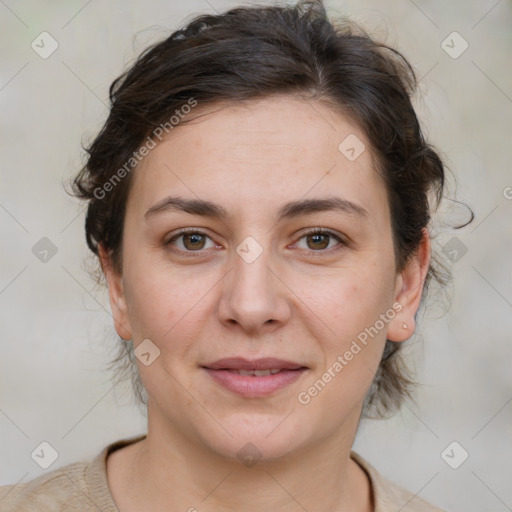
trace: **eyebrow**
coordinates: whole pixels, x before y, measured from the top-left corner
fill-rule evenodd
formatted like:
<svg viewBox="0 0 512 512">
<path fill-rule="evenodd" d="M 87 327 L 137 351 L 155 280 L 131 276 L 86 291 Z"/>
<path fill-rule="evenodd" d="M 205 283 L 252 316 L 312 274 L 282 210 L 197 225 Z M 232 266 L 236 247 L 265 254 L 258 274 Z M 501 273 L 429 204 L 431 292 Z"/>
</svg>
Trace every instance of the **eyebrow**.
<svg viewBox="0 0 512 512">
<path fill-rule="evenodd" d="M 365 218 L 369 217 L 368 211 L 360 205 L 346 199 L 339 197 L 328 197 L 326 198 L 317 198 L 292 201 L 285 204 L 281 207 L 278 213 L 278 221 L 303 215 L 326 211 L 340 211 L 347 214 Z M 184 212 L 195 215 L 206 216 L 221 219 L 228 217 L 227 211 L 221 206 L 213 202 L 197 199 L 186 199 L 175 196 L 168 196 L 149 208 L 145 214 L 145 218 L 161 213 L 172 211 Z"/>
</svg>

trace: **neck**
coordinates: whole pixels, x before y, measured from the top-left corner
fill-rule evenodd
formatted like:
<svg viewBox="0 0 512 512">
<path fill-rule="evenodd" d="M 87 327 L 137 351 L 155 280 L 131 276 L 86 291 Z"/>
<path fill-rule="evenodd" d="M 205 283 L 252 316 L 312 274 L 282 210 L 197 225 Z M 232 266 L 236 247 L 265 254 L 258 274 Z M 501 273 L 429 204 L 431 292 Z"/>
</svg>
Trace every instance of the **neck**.
<svg viewBox="0 0 512 512">
<path fill-rule="evenodd" d="M 312 510 L 347 510 L 371 512 L 373 508 L 370 482 L 364 470 L 350 458 L 350 452 L 357 428 L 358 418 L 348 434 L 343 433 L 301 449 L 278 459 L 270 460 L 263 459 L 251 466 L 242 464 L 239 460 L 228 459 L 211 450 L 198 440 L 170 429 L 163 421 L 151 421 L 153 415 L 149 414 L 148 437 L 135 445 L 128 466 L 131 472 L 125 477 L 127 498 L 134 510 L 181 510 L 191 512 L 206 512 L 222 510 L 243 510 L 247 512 L 261 512 L 275 509 L 285 512 Z"/>
</svg>

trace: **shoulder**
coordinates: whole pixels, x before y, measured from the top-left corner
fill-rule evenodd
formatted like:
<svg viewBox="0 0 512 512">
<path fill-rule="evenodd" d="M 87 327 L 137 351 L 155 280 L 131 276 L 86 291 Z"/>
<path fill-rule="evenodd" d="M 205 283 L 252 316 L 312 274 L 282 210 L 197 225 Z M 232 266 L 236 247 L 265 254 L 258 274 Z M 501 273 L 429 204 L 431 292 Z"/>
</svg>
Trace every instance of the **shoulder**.
<svg viewBox="0 0 512 512">
<path fill-rule="evenodd" d="M 29 512 L 38 510 L 42 512 L 63 510 L 66 506 L 68 510 L 88 510 L 86 503 L 87 491 L 84 487 L 84 474 L 88 464 L 84 461 L 71 464 L 39 476 L 28 482 L 9 485 L 0 486 L 0 509 L 4 512 L 25 511 Z"/>
<path fill-rule="evenodd" d="M 416 494 L 411 492 L 389 480 L 382 475 L 367 461 L 353 450 L 350 457 L 355 461 L 365 470 L 369 477 L 371 482 L 375 504 L 375 512 L 393 512 L 404 509 L 408 512 L 445 512 L 445 511 L 424 500 Z"/>
<path fill-rule="evenodd" d="M 84 460 L 70 464 L 41 475 L 28 482 L 20 482 L 16 484 L 0 486 L 0 511 L 5 512 L 57 512 L 62 511 L 99 512 L 118 512 L 108 486 L 106 470 L 106 459 L 111 452 L 145 437 L 145 435 L 117 441 L 106 446 L 94 456 Z"/>
</svg>

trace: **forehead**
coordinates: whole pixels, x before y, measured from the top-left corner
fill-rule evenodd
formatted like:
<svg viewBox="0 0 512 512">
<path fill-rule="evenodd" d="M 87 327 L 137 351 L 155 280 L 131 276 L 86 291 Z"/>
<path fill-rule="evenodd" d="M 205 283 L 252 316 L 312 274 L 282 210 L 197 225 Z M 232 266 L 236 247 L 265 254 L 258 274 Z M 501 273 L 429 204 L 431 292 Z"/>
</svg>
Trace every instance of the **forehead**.
<svg viewBox="0 0 512 512">
<path fill-rule="evenodd" d="M 148 207 L 169 193 L 218 201 L 261 208 L 265 201 L 279 203 L 303 197 L 339 193 L 359 200 L 368 205 L 368 209 L 381 210 L 386 204 L 385 188 L 374 168 L 372 153 L 363 131 L 348 118 L 317 101 L 291 97 L 276 96 L 242 103 L 204 107 L 199 106 L 193 111 L 189 121 L 178 126 L 152 150 L 134 172 L 130 200 L 138 208 Z"/>
</svg>

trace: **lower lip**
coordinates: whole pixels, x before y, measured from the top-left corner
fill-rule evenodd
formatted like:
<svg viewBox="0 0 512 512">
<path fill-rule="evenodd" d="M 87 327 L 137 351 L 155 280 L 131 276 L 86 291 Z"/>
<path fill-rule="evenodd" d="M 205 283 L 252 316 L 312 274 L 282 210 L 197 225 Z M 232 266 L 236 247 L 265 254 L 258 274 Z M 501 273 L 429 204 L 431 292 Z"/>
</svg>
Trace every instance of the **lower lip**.
<svg viewBox="0 0 512 512">
<path fill-rule="evenodd" d="M 215 381 L 227 389 L 233 392 L 246 397 L 260 397 L 267 396 L 291 384 L 299 379 L 306 370 L 306 368 L 302 368 L 297 370 L 283 370 L 279 373 L 262 376 L 244 376 L 225 370 L 216 370 L 204 368 Z"/>
</svg>

